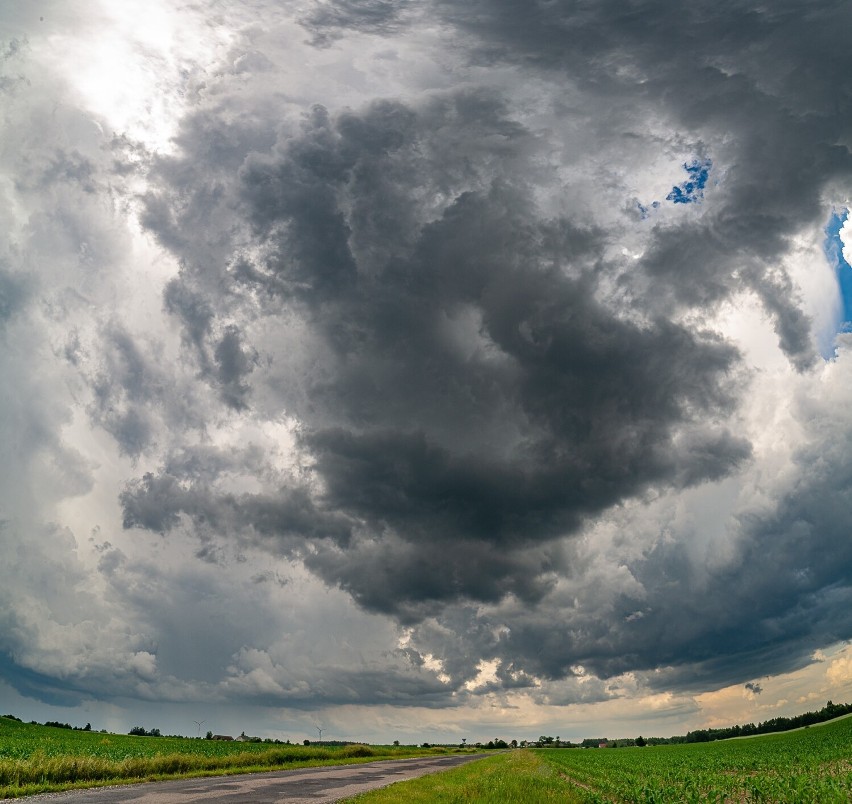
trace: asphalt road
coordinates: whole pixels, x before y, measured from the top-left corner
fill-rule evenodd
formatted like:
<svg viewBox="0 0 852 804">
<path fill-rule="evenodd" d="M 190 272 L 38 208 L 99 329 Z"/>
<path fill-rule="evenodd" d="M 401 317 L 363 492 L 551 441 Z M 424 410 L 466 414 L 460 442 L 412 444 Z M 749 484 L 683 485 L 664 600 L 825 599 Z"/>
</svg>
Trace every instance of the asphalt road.
<svg viewBox="0 0 852 804">
<path fill-rule="evenodd" d="M 15 800 L 32 804 L 115 804 L 119 802 L 132 802 L 136 804 L 191 804 L 198 802 L 221 804 L 328 804 L 353 795 L 400 781 L 452 768 L 484 756 L 477 754 L 380 761 L 356 765 L 326 767 L 220 777 L 212 777 L 97 788 L 39 795 Z"/>
</svg>

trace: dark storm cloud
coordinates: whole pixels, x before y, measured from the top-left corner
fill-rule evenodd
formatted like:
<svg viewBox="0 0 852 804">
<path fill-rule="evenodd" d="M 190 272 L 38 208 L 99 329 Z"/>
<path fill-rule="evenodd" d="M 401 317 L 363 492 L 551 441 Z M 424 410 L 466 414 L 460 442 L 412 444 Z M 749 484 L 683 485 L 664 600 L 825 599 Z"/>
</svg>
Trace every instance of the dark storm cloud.
<svg viewBox="0 0 852 804">
<path fill-rule="evenodd" d="M 13 658 L 4 652 L 0 652 L 0 676 L 12 687 L 26 697 L 55 706 L 76 706 L 89 698 L 89 693 L 84 684 L 80 689 L 75 689 L 73 683 L 64 682 L 52 673 L 40 673 L 29 668 L 21 666 L 15 662 Z"/>
<path fill-rule="evenodd" d="M 444 709 L 460 705 L 462 701 L 453 699 L 450 690 L 430 673 L 412 671 L 409 660 L 400 662 L 400 667 L 392 667 L 400 656 L 386 657 L 386 667 L 348 669 L 344 667 L 312 668 L 308 675 L 309 681 L 292 690 L 253 690 L 250 685 L 244 687 L 240 676 L 224 683 L 225 690 L 239 695 L 246 703 L 265 706 L 285 706 L 295 709 L 313 709 L 317 706 L 348 705 L 389 705 Z"/>
<path fill-rule="evenodd" d="M 682 619 L 673 619 L 674 629 L 690 635 L 690 639 L 669 648 L 670 658 L 696 662 L 688 672 L 673 671 L 666 675 L 684 685 L 705 679 L 733 684 L 744 676 L 755 677 L 803 666 L 818 647 L 851 637 L 852 629 L 849 606 L 852 595 L 849 573 L 852 560 L 847 524 L 852 513 L 848 489 L 852 488 L 848 438 L 845 433 L 829 446 L 820 438 L 799 453 L 797 463 L 804 480 L 784 496 L 773 515 L 749 517 L 743 521 L 744 538 L 739 561 L 718 572 L 705 584 L 706 592 L 686 602 Z M 689 613 L 713 623 L 713 627 L 693 631 L 688 626 Z"/>
<path fill-rule="evenodd" d="M 687 135 L 725 139 L 713 163 L 725 167 L 724 204 L 698 227 L 691 225 L 680 231 L 663 231 L 642 260 L 650 275 L 664 281 L 662 299 L 691 303 L 712 303 L 746 282 L 758 293 L 775 324 L 781 346 L 797 366 L 804 369 L 814 359 L 807 322 L 799 309 L 789 279 L 777 263 L 791 236 L 824 216 L 823 193 L 828 186 L 849 178 L 852 159 L 846 144 L 852 135 L 850 101 L 839 77 L 849 74 L 852 61 L 842 33 L 852 22 L 852 10 L 840 4 L 785 2 L 765 6 L 744 2 L 728 4 L 721 11 L 716 3 L 607 2 L 578 4 L 571 2 L 526 3 L 515 0 L 482 0 L 470 4 L 437 2 L 446 18 L 467 31 L 480 46 L 476 59 L 488 62 L 511 61 L 562 76 L 590 94 L 625 106 L 624 125 L 630 128 L 629 114 L 638 106 L 648 113 L 670 115 L 672 128 Z"/>
<path fill-rule="evenodd" d="M 638 559 L 623 558 L 620 570 L 629 571 L 630 584 L 615 575 L 602 585 L 599 577 L 582 578 L 591 569 L 576 557 L 561 560 L 555 552 L 549 557 L 552 573 L 572 580 L 572 592 L 564 596 L 550 589 L 535 608 L 470 613 L 463 643 L 446 639 L 458 625 L 450 613 L 437 616 L 438 627 L 419 626 L 417 645 L 424 651 L 443 649 L 448 664 L 464 665 L 467 656 L 489 656 L 500 660 L 498 675 L 512 666 L 546 680 L 570 677 L 577 665 L 603 680 L 626 672 L 647 673 L 646 682 L 652 689 L 697 692 L 743 683 L 743 679 L 794 671 L 812 662 L 815 649 L 852 637 L 850 568 L 852 557 L 848 535 L 851 479 L 848 438 L 845 434 L 829 446 L 818 437 L 796 457 L 803 481 L 782 498 L 774 514 L 743 516 L 735 555 L 712 570 L 689 555 L 686 543 L 662 540 Z"/>
<path fill-rule="evenodd" d="M 149 404 L 157 402 L 158 390 L 163 386 L 163 379 L 158 369 L 129 334 L 119 326 L 113 325 L 104 333 L 104 363 L 93 381 L 94 401 L 90 410 L 91 417 L 113 435 L 123 453 L 134 457 L 139 455 L 149 446 L 153 433 Z"/>
<path fill-rule="evenodd" d="M 183 338 L 185 344 L 192 347 L 198 361 L 206 373 L 211 370 L 207 347 L 207 340 L 210 335 L 214 312 L 209 302 L 202 296 L 183 283 L 173 280 L 167 285 L 164 295 L 164 305 L 166 310 L 180 319 L 183 325 Z M 150 227 L 153 222 L 149 219 L 148 223 Z"/>
<path fill-rule="evenodd" d="M 24 307 L 29 298 L 31 291 L 31 280 L 24 276 L 8 270 L 1 260 L 0 263 L 0 324 L 4 323 L 9 320 Z"/>
<path fill-rule="evenodd" d="M 329 46 L 334 40 L 345 36 L 354 31 L 376 35 L 388 35 L 398 31 L 410 3 L 397 0 L 334 0 L 330 2 L 316 2 L 312 11 L 301 19 L 301 23 L 312 35 L 312 44 L 324 47 Z"/>
<path fill-rule="evenodd" d="M 155 161 L 143 222 L 181 260 L 181 272 L 166 288 L 165 308 L 182 325 L 184 356 L 232 414 L 295 417 L 310 480 L 250 494 L 224 492 L 216 480 L 220 452 L 169 459 L 161 470 L 129 485 L 122 497 L 126 526 L 165 532 L 190 519 L 198 531 L 238 535 L 303 565 L 368 609 L 417 625 L 411 661 L 439 655 L 455 688 L 474 678 L 481 658 L 498 658 L 497 676 L 505 688 L 648 671 L 651 687 L 699 690 L 800 667 L 814 648 L 849 635 L 847 571 L 852 559 L 843 538 L 849 475 L 841 451 L 816 474 L 803 455 L 798 466 L 809 481 L 783 498 L 777 511 L 731 525 L 734 557 L 709 567 L 692 552 L 689 533 L 677 532 L 637 551 L 599 559 L 606 571 L 557 542 L 628 501 L 724 479 L 747 466 L 753 451 L 736 428 L 737 406 L 748 384 L 740 353 L 724 337 L 697 324 L 747 289 L 760 298 L 786 357 L 801 371 L 813 363 L 810 323 L 783 264 L 793 237 L 820 224 L 826 199 L 850 177 L 849 95 L 837 81 L 852 65 L 842 36 L 849 9 L 832 4 L 728 4 L 523 2 L 475 1 L 431 5 L 476 65 L 514 64 L 529 76 L 570 88 L 555 123 L 589 115 L 587 138 L 606 142 L 589 156 L 619 163 L 619 135 L 642 136 L 650 123 L 672 131 L 660 148 L 694 149 L 694 159 L 713 165 L 701 198 L 643 226 L 641 255 L 627 266 L 611 257 L 629 215 L 610 225 L 583 203 L 548 206 L 544 196 L 563 198 L 576 188 L 549 169 L 547 136 L 513 107 L 519 88 L 463 89 L 412 101 L 380 100 L 340 112 L 316 106 L 294 124 L 291 111 L 268 108 L 237 118 L 203 106 L 184 121 L 177 155 Z M 346 30 L 386 34 L 404 21 L 396 5 L 320 5 L 302 22 L 324 46 Z M 609 687 L 578 684 L 551 692 L 551 702 L 613 697 Z M 251 475 L 264 463 L 246 454 L 234 458 L 233 470 Z"/>
<path fill-rule="evenodd" d="M 220 533 L 238 533 L 246 528 L 263 537 L 279 537 L 274 543 L 278 549 L 296 551 L 292 544 L 300 545 L 302 539 L 328 539 L 345 545 L 350 537 L 351 524 L 340 514 L 318 511 L 306 490 L 301 488 L 285 489 L 275 496 L 251 494 L 222 494 L 199 484 L 188 485 L 173 475 L 166 472 L 156 475 L 150 473 L 129 484 L 121 495 L 125 528 L 137 527 L 164 533 L 178 524 L 180 514 L 186 514 L 204 528 Z"/>
<path fill-rule="evenodd" d="M 604 233 L 537 213 L 522 176 L 532 138 L 491 93 L 465 92 L 429 100 L 420 107 L 385 101 L 335 117 L 316 107 L 297 136 L 284 137 L 270 153 L 247 155 L 236 187 L 261 260 L 241 254 L 229 276 L 232 288 L 200 297 L 190 289 L 203 285 L 186 262 L 182 276 L 168 287 L 168 304 L 184 318 L 188 340 L 196 345 L 211 330 L 210 313 L 240 292 L 251 302 L 250 315 L 283 316 L 297 312 L 326 351 L 321 369 L 303 390 L 301 446 L 312 456 L 321 487 L 316 512 L 354 522 L 360 536 L 350 549 L 320 546 L 306 560 L 325 580 L 343 586 L 366 607 L 411 614 L 411 605 L 469 597 L 492 601 L 510 593 L 535 601 L 546 587 L 547 568 L 523 557 L 523 546 L 574 531 L 583 520 L 653 485 L 683 486 L 723 477 L 750 456 L 749 444 L 711 421 L 733 410 L 738 351 L 713 333 L 687 329 L 661 316 L 636 325 L 605 303 L 602 284 L 614 275 L 603 257 Z M 164 475 L 124 495 L 126 523 L 162 530 L 174 525 L 177 509 L 193 515 L 192 493 Z M 242 401 L 258 374 L 242 351 L 237 375 Z M 164 488 L 174 489 L 181 502 L 160 504 Z M 150 498 L 153 520 L 139 505 Z M 238 506 L 248 525 L 250 508 Z"/>
<path fill-rule="evenodd" d="M 494 545 L 482 540 L 442 544 L 448 541 L 446 533 L 432 540 L 427 533 L 418 543 L 409 533 L 406 539 L 385 534 L 354 540 L 345 550 L 321 543 L 305 556 L 305 565 L 323 579 L 349 592 L 357 602 L 369 610 L 391 612 L 404 623 L 417 623 L 425 614 L 437 612 L 445 604 L 468 598 L 495 603 L 510 593 L 530 604 L 539 602 L 553 583 L 553 572 L 547 558 L 525 548 L 512 549 Z"/>
<path fill-rule="evenodd" d="M 252 349 L 248 350 L 244 348 L 239 330 L 232 324 L 227 328 L 215 347 L 214 352 L 214 358 L 216 365 L 216 377 L 221 387 L 223 400 L 232 408 L 241 409 L 246 407 L 246 398 L 249 392 L 249 386 L 244 380 L 253 370 L 257 362 L 257 353 Z"/>
</svg>

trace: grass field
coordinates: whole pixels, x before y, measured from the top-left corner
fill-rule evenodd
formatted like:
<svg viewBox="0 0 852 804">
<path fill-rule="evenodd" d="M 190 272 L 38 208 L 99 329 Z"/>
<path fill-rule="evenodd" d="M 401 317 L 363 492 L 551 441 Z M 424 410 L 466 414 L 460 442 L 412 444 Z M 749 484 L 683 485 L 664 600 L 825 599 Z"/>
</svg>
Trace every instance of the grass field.
<svg viewBox="0 0 852 804">
<path fill-rule="evenodd" d="M 349 804 L 465 804 L 535 804 L 539 802 L 559 802 L 563 804 L 580 804 L 584 799 L 561 778 L 558 771 L 541 756 L 545 752 L 522 749 L 503 753 L 467 764 L 451 770 L 396 784 L 344 800 Z"/>
<path fill-rule="evenodd" d="M 379 759 L 446 753 L 446 749 L 355 745 L 336 747 L 216 741 L 175 737 L 143 737 L 71 730 L 27 724 L 0 717 L 0 798 L 10 798 L 34 793 L 121 782 L 216 774 L 362 762 Z"/>
<path fill-rule="evenodd" d="M 852 802 L 852 719 L 845 718 L 826 724 L 792 732 L 719 742 L 616 749 L 551 749 L 514 751 L 477 762 L 437 776 L 425 777 L 351 799 L 358 804 L 389 804 L 393 802 L 434 802 L 440 804 L 515 802 L 526 804 L 555 801 L 592 804 L 614 803 L 659 804 L 674 802 L 738 802 L 782 802 L 789 804 Z"/>
</svg>

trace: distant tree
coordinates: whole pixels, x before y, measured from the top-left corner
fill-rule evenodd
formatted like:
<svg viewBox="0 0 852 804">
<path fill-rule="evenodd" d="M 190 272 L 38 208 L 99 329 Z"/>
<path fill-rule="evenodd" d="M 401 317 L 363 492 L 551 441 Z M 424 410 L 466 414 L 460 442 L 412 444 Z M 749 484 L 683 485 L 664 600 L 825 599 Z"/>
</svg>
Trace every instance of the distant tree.
<svg viewBox="0 0 852 804">
<path fill-rule="evenodd" d="M 400 745 L 399 740 L 394 740 L 393 743 L 393 745 L 397 747 Z"/>
<path fill-rule="evenodd" d="M 139 736 L 143 736 L 160 737 L 161 733 L 159 729 L 155 728 L 148 731 L 142 726 L 134 726 L 128 733 L 131 735 Z"/>
<path fill-rule="evenodd" d="M 304 739 L 303 741 L 303 745 L 308 746 L 311 744 L 310 740 L 308 739 Z"/>
<path fill-rule="evenodd" d="M 645 747 L 646 745 L 646 741 L 641 735 L 635 740 L 635 745 L 639 747 Z"/>
<path fill-rule="evenodd" d="M 213 735 L 212 731 L 208 731 L 206 734 L 205 739 L 210 740 L 212 740 L 213 736 Z"/>
<path fill-rule="evenodd" d="M 513 749 L 518 747 L 518 743 L 517 739 L 512 739 L 510 743 L 510 744 Z"/>
<path fill-rule="evenodd" d="M 87 723 L 83 729 L 85 731 L 91 731 L 92 729 L 91 724 L 89 723 Z"/>
</svg>

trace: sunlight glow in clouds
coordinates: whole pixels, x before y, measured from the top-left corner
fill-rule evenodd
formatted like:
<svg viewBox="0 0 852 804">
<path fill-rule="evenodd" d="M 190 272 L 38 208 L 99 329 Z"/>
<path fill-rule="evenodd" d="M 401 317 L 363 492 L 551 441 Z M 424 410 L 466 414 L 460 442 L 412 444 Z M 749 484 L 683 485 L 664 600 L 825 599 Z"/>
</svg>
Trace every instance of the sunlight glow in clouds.
<svg viewBox="0 0 852 804">
<path fill-rule="evenodd" d="M 54 33 L 36 48 L 46 57 L 58 61 L 58 67 L 80 95 L 81 103 L 108 129 L 103 132 L 108 139 L 114 133 L 123 134 L 157 152 L 166 153 L 172 148 L 171 142 L 190 96 L 203 86 L 204 74 L 223 54 L 231 37 L 223 27 L 204 26 L 198 14 L 183 8 L 175 11 L 174 4 L 157 0 L 130 0 L 124 2 L 97 0 L 97 7 L 87 10 L 86 15 L 99 35 L 83 38 L 75 34 Z"/>
</svg>

